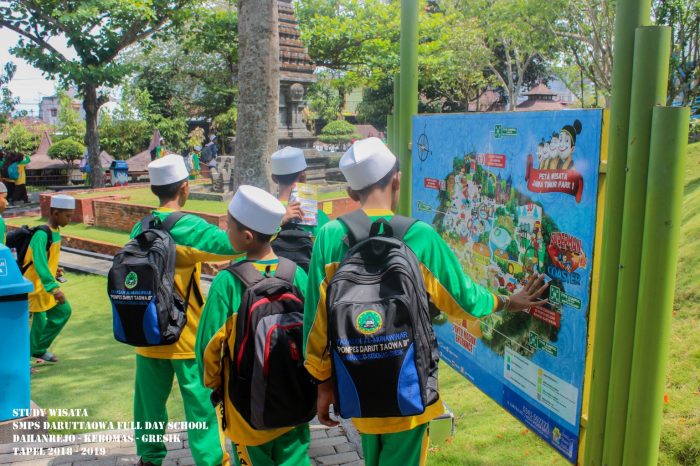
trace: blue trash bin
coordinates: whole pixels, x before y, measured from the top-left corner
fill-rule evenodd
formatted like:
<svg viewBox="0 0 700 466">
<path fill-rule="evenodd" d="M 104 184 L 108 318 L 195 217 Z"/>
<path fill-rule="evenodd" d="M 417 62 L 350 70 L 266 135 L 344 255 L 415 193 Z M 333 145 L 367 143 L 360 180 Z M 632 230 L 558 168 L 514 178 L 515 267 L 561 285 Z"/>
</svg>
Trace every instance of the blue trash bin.
<svg viewBox="0 0 700 466">
<path fill-rule="evenodd" d="M 23 277 L 11 251 L 6 247 L 0 244 L 0 382 L 0 422 L 20 417 L 12 414 L 17 409 L 29 410 L 30 406 L 30 365 L 28 293 L 35 289 L 31 282 Z"/>
<path fill-rule="evenodd" d="M 112 186 L 127 186 L 129 180 L 128 169 L 128 165 L 126 161 L 116 160 L 111 163 L 110 167 L 111 175 L 111 180 Z"/>
</svg>

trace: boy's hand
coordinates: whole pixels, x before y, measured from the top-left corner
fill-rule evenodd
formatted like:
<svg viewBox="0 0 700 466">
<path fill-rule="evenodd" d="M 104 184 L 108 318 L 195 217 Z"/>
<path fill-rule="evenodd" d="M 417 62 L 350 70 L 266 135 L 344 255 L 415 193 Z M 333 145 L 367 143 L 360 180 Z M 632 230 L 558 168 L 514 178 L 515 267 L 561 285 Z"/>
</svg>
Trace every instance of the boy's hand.
<svg viewBox="0 0 700 466">
<path fill-rule="evenodd" d="M 58 304 L 65 304 L 66 300 L 64 293 L 61 291 L 59 290 L 54 293 L 53 292 L 53 297 L 54 297 Z"/>
<path fill-rule="evenodd" d="M 302 220 L 304 213 L 301 207 L 301 202 L 293 202 L 288 204 L 286 208 L 286 212 L 282 220 L 283 225 L 293 220 Z"/>
<path fill-rule="evenodd" d="M 63 276 L 65 272 L 63 268 L 59 267 L 58 266 L 56 274 L 56 278 L 62 277 Z"/>
<path fill-rule="evenodd" d="M 333 388 L 332 381 L 328 381 L 317 385 L 317 414 L 319 422 L 324 425 L 330 427 L 334 427 L 339 425 L 339 422 L 333 420 L 330 416 L 330 407 L 335 401 L 334 391 Z"/>
<path fill-rule="evenodd" d="M 549 301 L 546 299 L 541 299 L 549 287 L 549 283 L 544 283 L 544 275 L 541 274 L 538 276 L 533 275 L 529 280 L 527 285 L 520 291 L 510 296 L 510 301 L 507 307 L 507 311 L 515 312 L 524 311 L 534 306 L 540 306 L 545 304 Z"/>
</svg>

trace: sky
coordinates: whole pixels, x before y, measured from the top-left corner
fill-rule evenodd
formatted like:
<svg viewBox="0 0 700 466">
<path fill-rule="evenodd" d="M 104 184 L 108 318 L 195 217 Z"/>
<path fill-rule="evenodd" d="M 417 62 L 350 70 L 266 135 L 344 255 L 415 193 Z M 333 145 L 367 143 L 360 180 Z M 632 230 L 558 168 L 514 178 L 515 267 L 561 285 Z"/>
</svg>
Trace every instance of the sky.
<svg viewBox="0 0 700 466">
<path fill-rule="evenodd" d="M 17 43 L 19 35 L 13 31 L 4 28 L 0 28 L 0 66 L 4 66 L 8 61 L 12 61 L 17 67 L 14 77 L 10 82 L 8 86 L 14 96 L 20 98 L 20 105 L 17 106 L 17 110 L 26 110 L 35 116 L 38 116 L 38 105 L 42 97 L 54 95 L 57 82 L 43 77 L 40 71 L 34 68 L 24 61 L 10 54 L 9 49 Z M 57 49 L 71 58 L 75 56 L 66 46 L 65 40 L 60 40 L 56 39 L 51 42 Z"/>
</svg>

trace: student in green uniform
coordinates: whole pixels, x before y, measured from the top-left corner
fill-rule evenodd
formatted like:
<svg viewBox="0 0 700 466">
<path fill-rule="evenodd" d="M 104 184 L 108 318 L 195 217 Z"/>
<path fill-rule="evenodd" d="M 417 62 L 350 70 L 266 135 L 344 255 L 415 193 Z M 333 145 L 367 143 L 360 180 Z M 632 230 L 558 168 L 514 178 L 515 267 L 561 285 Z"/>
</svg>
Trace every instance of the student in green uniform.
<svg viewBox="0 0 700 466">
<path fill-rule="evenodd" d="M 15 205 L 19 202 L 28 203 L 29 201 L 26 188 L 26 167 L 31 161 L 29 154 L 24 156 L 20 158 L 20 159 L 17 163 L 17 167 L 19 174 L 19 176 L 15 182 L 15 186 L 12 201 Z"/>
<path fill-rule="evenodd" d="M 6 231 L 6 227 L 5 222 L 2 216 L 8 205 L 7 197 L 8 193 L 7 188 L 4 183 L 0 181 L 0 246 L 5 244 Z"/>
<path fill-rule="evenodd" d="M 189 177 L 190 180 L 195 180 L 199 177 L 200 167 L 201 147 L 202 146 L 198 145 L 193 147 L 194 151 L 190 156 L 192 165 L 192 170 Z"/>
<path fill-rule="evenodd" d="M 226 434 L 235 445 L 237 454 L 235 465 L 270 466 L 304 466 L 310 464 L 308 453 L 310 435 L 308 423 L 296 427 L 261 430 L 253 429 L 234 407 L 228 396 L 229 365 L 221 362 L 223 345 L 235 340 L 236 319 L 244 289 L 243 283 L 229 272 L 220 272 L 212 284 L 208 300 L 201 319 L 197 337 L 196 354 L 205 385 L 224 395 L 224 411 L 226 418 Z M 231 243 L 236 250 L 246 251 L 248 260 L 263 274 L 269 268 L 272 274 L 276 271 L 279 260 L 272 250 L 270 242 L 277 232 L 285 210 L 281 203 L 268 193 L 252 186 L 241 186 L 229 205 L 228 232 Z M 297 265 L 293 284 L 300 290 L 306 289 L 307 274 Z M 234 348 L 229 348 L 230 355 Z"/>
<path fill-rule="evenodd" d="M 234 258 L 238 256 L 231 246 L 226 232 L 194 215 L 186 215 L 173 226 L 170 233 L 176 244 L 176 254 L 175 289 L 180 296 L 189 296 L 186 326 L 177 342 L 166 346 L 141 347 L 136 350 L 136 364 L 134 410 L 134 421 L 145 427 L 145 423 L 168 422 L 166 403 L 173 386 L 173 377 L 177 377 L 184 404 L 185 416 L 188 422 L 208 422 L 208 429 L 189 429 L 189 443 L 196 465 L 213 465 L 228 464 L 228 456 L 225 452 L 223 437 L 219 432 L 216 413 L 209 400 L 208 390 L 202 385 L 194 351 L 195 339 L 204 303 L 200 286 L 201 263 L 207 261 L 220 261 Z M 152 191 L 159 199 L 160 207 L 152 213 L 161 222 L 171 213 L 182 209 L 189 195 L 188 172 L 182 157 L 177 154 L 170 154 L 151 162 L 148 167 Z M 135 434 L 137 453 L 141 458 L 140 464 L 161 465 L 167 453 L 166 444 L 159 438 L 166 430 L 158 428 L 151 429 L 137 428 Z M 131 238 L 141 233 L 141 222 L 137 222 L 132 231 Z"/>
<path fill-rule="evenodd" d="M 47 225 L 51 235 L 51 245 L 47 252 L 49 240 L 47 232 L 43 229 L 39 229 L 33 234 L 23 262 L 24 276 L 34 284 L 34 290 L 28 295 L 29 309 L 32 314 L 30 338 L 30 348 L 31 356 L 47 362 L 57 362 L 58 358 L 52 353 L 48 351 L 50 346 L 69 320 L 72 310 L 57 281 L 63 274 L 63 270 L 58 267 L 61 242 L 60 229 L 69 223 L 75 208 L 75 199 L 67 195 L 55 195 L 51 197 L 49 216 Z"/>
<path fill-rule="evenodd" d="M 307 164 L 302 149 L 290 147 L 288 146 L 272 154 L 271 159 L 271 165 L 272 179 L 278 186 L 278 193 L 277 197 L 287 209 L 283 221 L 283 225 L 291 221 L 298 221 L 302 219 L 304 214 L 298 201 L 290 199 L 296 183 L 305 183 Z M 317 225 L 300 225 L 301 228 L 311 233 L 313 238 L 315 238 L 318 230 L 329 221 L 328 216 L 321 210 L 318 211 Z"/>
<path fill-rule="evenodd" d="M 452 319 L 463 319 L 484 316 L 499 310 L 520 311 L 544 302 L 537 298 L 546 290 L 541 277 L 532 281 L 526 289 L 507 298 L 494 295 L 465 276 L 456 257 L 432 226 L 420 221 L 412 225 L 403 239 L 419 260 L 426 288 L 434 304 Z M 309 274 L 304 316 L 305 364 L 312 377 L 318 381 L 318 418 L 322 424 L 330 426 L 338 424 L 329 417 L 329 407 L 333 402 L 334 395 L 327 333 L 326 288 L 349 248 L 343 238 L 347 235 L 347 229 L 341 221 L 333 220 L 321 229 L 315 243 Z M 378 138 L 370 138 L 356 142 L 340 160 L 340 168 L 348 182 L 350 198 L 358 202 L 372 221 L 382 218 L 390 220 L 398 202 L 400 175 L 397 159 Z M 425 413 L 415 416 L 353 419 L 353 423 L 361 434 L 365 461 L 368 466 L 409 466 L 425 464 L 428 444 L 427 427 L 429 421 L 443 413 L 443 404 L 439 400 L 426 408 Z"/>
</svg>

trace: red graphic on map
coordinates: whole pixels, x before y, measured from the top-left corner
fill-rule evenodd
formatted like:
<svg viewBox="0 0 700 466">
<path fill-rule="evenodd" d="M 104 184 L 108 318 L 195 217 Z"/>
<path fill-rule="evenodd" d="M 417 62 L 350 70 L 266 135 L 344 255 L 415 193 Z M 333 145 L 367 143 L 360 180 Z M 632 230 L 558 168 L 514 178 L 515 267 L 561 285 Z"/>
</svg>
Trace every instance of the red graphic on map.
<svg viewBox="0 0 700 466">
<path fill-rule="evenodd" d="M 481 154 L 477 155 L 478 163 L 483 166 L 498 168 L 506 168 L 506 156 L 502 154 L 492 154 L 488 153 L 486 154 Z"/>
<path fill-rule="evenodd" d="M 532 192 L 542 193 L 557 192 L 563 193 L 575 196 L 577 203 L 581 201 L 584 185 L 583 177 L 576 169 L 548 169 L 544 170 L 533 168 L 533 156 L 528 154 L 526 173 L 525 178 L 528 183 L 528 189 Z"/>
<path fill-rule="evenodd" d="M 440 180 L 433 178 L 424 178 L 424 187 L 428 189 L 440 190 Z"/>
<path fill-rule="evenodd" d="M 574 236 L 567 233 L 557 232 L 552 232 L 550 241 L 546 248 L 549 256 L 555 266 L 570 273 L 579 268 L 586 268 L 587 264 L 587 259 L 583 250 L 581 240 Z"/>
<path fill-rule="evenodd" d="M 538 306 L 535 306 L 525 311 L 534 317 L 557 328 L 561 327 L 560 326 L 561 318 L 561 314 L 557 312 Z"/>
</svg>

